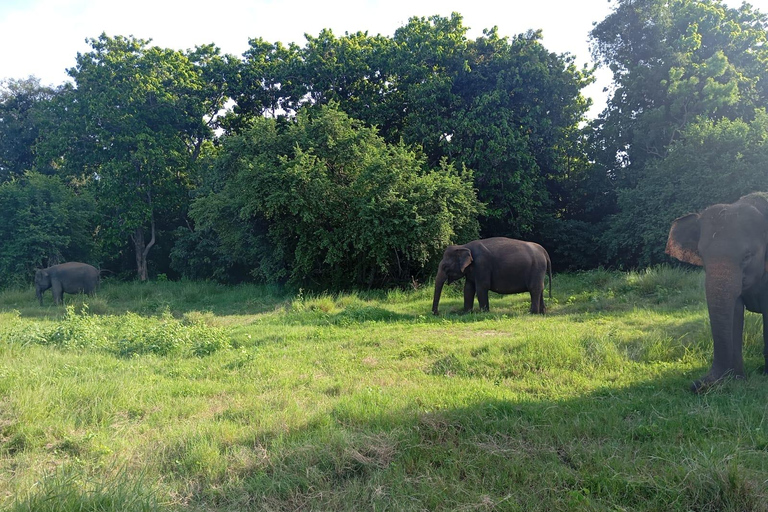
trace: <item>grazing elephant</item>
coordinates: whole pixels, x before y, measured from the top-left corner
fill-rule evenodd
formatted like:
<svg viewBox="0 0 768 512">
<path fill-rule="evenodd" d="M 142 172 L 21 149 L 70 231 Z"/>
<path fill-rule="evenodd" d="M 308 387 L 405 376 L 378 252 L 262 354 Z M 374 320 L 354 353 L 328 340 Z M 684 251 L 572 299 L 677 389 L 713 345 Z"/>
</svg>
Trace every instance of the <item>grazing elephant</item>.
<svg viewBox="0 0 768 512">
<path fill-rule="evenodd" d="M 61 304 L 65 292 L 70 294 L 83 293 L 93 294 L 99 282 L 100 270 L 88 264 L 76 262 L 68 262 L 36 271 L 35 277 L 36 295 L 42 307 L 43 303 L 43 292 L 51 288 L 55 304 Z"/>
<path fill-rule="evenodd" d="M 549 295 L 551 299 L 552 274 L 550 258 L 545 249 L 536 243 L 501 237 L 477 240 L 462 245 L 452 245 L 447 247 L 441 260 L 436 278 L 432 312 L 437 316 L 440 297 L 445 282 L 451 283 L 466 276 L 464 291 L 464 312 L 472 311 L 475 294 L 477 296 L 481 311 L 489 311 L 488 291 L 504 294 L 530 292 L 531 300 L 531 313 L 545 314 L 544 295 L 544 282 L 546 274 L 549 273 Z"/>
<path fill-rule="evenodd" d="M 767 269 L 768 265 L 766 248 L 768 244 L 768 194 L 753 193 L 740 198 L 736 203 L 712 205 L 699 213 L 690 214 L 676 219 L 671 226 L 665 253 L 682 261 L 704 267 L 705 273 L 705 291 L 714 346 L 714 360 L 709 373 L 692 384 L 692 391 L 697 392 L 729 375 L 739 378 L 745 377 L 742 352 L 743 340 L 744 309 L 763 314 L 764 354 L 767 363 L 764 372 L 768 371 L 768 278 Z"/>
</svg>

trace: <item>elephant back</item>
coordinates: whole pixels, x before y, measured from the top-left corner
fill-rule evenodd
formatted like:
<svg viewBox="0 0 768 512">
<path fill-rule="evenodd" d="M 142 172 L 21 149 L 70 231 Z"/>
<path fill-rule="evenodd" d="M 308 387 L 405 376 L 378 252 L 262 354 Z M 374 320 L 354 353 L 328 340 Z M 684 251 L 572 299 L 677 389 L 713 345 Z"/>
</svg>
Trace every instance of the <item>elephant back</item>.
<svg viewBox="0 0 768 512">
<path fill-rule="evenodd" d="M 754 192 L 740 198 L 738 202 L 748 204 L 754 207 L 768 220 L 768 192 Z"/>
</svg>

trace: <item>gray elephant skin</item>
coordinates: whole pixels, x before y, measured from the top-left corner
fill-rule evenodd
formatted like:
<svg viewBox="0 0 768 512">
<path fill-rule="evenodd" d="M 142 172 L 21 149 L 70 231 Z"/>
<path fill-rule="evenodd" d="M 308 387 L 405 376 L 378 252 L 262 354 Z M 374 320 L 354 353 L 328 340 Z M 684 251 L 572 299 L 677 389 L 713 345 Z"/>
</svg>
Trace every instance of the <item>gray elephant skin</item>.
<svg viewBox="0 0 768 512">
<path fill-rule="evenodd" d="M 693 383 L 692 390 L 698 392 L 729 375 L 738 378 L 745 378 L 742 348 L 743 344 L 744 310 L 761 313 L 763 318 L 764 354 L 766 361 L 765 373 L 768 367 L 768 326 L 766 321 L 768 313 L 768 251 L 768 193 L 752 193 L 731 204 L 715 204 L 698 213 L 690 214 L 676 219 L 671 227 L 666 248 L 667 254 L 682 261 L 703 267 L 705 271 L 705 292 L 714 348 L 713 364 L 705 376 Z"/>
<path fill-rule="evenodd" d="M 451 283 L 465 277 L 464 294 L 464 313 L 472 310 L 476 294 L 481 311 L 489 311 L 488 291 L 504 294 L 513 294 L 529 292 L 531 297 L 531 313 L 544 314 L 546 309 L 544 302 L 545 276 L 549 274 L 549 295 L 551 299 L 552 274 L 550 258 L 546 250 L 538 244 L 504 237 L 497 237 L 472 241 L 463 245 L 451 245 L 446 248 L 438 269 L 435 285 L 432 312 L 437 316 L 439 302 L 443 286 L 446 282 Z"/>
<path fill-rule="evenodd" d="M 36 295 L 42 307 L 43 303 L 43 293 L 50 288 L 53 295 L 54 303 L 58 305 L 62 302 L 64 293 L 73 294 L 82 293 L 93 294 L 99 282 L 100 270 L 88 264 L 77 262 L 68 262 L 36 271 L 35 278 Z"/>
</svg>

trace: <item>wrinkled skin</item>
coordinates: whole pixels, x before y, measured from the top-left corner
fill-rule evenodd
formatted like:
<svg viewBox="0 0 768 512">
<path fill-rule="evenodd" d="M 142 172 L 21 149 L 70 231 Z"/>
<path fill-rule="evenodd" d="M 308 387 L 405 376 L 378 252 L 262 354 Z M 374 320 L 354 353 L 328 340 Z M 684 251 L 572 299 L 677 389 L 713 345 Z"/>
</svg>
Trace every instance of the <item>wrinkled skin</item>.
<svg viewBox="0 0 768 512">
<path fill-rule="evenodd" d="M 36 271 L 35 278 L 36 295 L 42 307 L 43 303 L 43 293 L 50 288 L 53 295 L 54 303 L 58 305 L 62 302 L 64 293 L 74 294 L 81 293 L 93 294 L 99 282 L 100 271 L 91 265 L 77 262 L 68 262 Z"/>
<path fill-rule="evenodd" d="M 447 247 L 441 260 L 436 278 L 432 311 L 436 316 L 443 285 L 465 277 L 464 296 L 464 313 L 472 310 L 476 294 L 481 311 L 489 311 L 488 291 L 504 294 L 512 294 L 529 292 L 531 297 L 531 313 L 544 314 L 546 310 L 543 297 L 545 275 L 549 274 L 549 294 L 551 299 L 551 262 L 548 254 L 544 248 L 535 243 L 500 237 L 472 241 L 463 245 L 452 245 Z"/>
<path fill-rule="evenodd" d="M 705 376 L 693 383 L 692 390 L 698 392 L 728 376 L 745 378 L 742 350 L 743 341 L 744 310 L 763 314 L 764 354 L 766 365 L 764 372 L 768 371 L 768 337 L 766 317 L 768 313 L 768 273 L 766 273 L 768 237 L 768 196 L 761 193 L 754 193 L 743 197 L 734 203 L 713 205 L 701 212 L 676 219 L 671 226 L 666 251 L 670 255 L 682 261 L 705 267 L 705 289 L 714 347 L 713 366 Z"/>
</svg>

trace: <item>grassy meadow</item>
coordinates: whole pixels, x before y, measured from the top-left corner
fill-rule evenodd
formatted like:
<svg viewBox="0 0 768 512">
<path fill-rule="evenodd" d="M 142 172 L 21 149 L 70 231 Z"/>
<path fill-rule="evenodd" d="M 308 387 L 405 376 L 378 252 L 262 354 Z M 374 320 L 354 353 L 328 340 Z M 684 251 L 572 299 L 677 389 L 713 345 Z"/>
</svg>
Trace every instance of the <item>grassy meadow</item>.
<svg viewBox="0 0 768 512">
<path fill-rule="evenodd" d="M 461 315 L 461 282 L 445 288 L 439 318 L 430 315 L 432 288 L 343 294 L 290 294 L 274 288 L 184 282 L 104 283 L 95 297 L 67 296 L 65 307 L 54 307 L 49 291 L 41 308 L 32 288 L 0 292 L 0 509 L 14 511 L 469 510 L 540 511 L 563 510 L 768 511 L 768 377 L 763 377 L 761 317 L 747 313 L 745 332 L 746 381 L 729 381 L 698 397 L 688 390 L 691 381 L 708 370 L 712 351 L 701 273 L 661 267 L 642 272 L 597 271 L 555 275 L 547 316 L 529 315 L 529 295 L 490 296 L 491 312 Z"/>
</svg>

